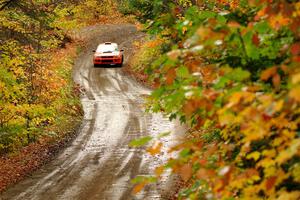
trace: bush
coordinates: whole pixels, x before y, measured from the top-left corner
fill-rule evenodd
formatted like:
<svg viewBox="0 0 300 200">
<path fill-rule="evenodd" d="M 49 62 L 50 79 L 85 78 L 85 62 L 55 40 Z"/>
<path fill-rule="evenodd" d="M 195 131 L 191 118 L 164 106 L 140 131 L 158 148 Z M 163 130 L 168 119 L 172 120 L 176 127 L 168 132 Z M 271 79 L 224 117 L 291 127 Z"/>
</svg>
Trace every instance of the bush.
<svg viewBox="0 0 300 200">
<path fill-rule="evenodd" d="M 166 38 L 173 46 L 147 69 L 152 79 L 158 82 L 159 88 L 153 92 L 149 100 L 150 110 L 157 112 L 163 111 L 169 115 L 170 119 L 178 118 L 184 123 L 188 124 L 190 128 L 187 140 L 170 150 L 170 152 L 179 151 L 179 158 L 171 160 L 159 170 L 158 177 L 164 169 L 172 168 L 173 173 L 179 174 L 186 183 L 187 187 L 180 192 L 179 197 L 185 199 L 296 199 L 300 197 L 299 187 L 300 183 L 299 175 L 300 140 L 299 136 L 300 124 L 299 118 L 300 110 L 300 83 L 299 58 L 300 54 L 299 33 L 299 3 L 292 1 L 262 1 L 258 3 L 251 1 L 202 1 L 195 4 L 195 1 L 182 1 L 169 7 L 171 11 L 167 13 L 161 13 L 148 19 L 154 20 L 149 31 Z"/>
</svg>

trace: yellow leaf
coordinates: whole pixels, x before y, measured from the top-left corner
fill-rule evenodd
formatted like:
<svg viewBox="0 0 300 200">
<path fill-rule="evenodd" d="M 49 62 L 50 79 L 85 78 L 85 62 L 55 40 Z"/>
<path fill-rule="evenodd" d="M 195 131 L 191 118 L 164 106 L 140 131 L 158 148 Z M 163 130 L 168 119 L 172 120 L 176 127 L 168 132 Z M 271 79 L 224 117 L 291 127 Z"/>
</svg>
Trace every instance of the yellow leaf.
<svg viewBox="0 0 300 200">
<path fill-rule="evenodd" d="M 245 158 L 250 159 L 254 159 L 256 162 L 260 157 L 261 153 L 256 151 L 254 152 L 253 152 L 246 156 L 248 157 Z"/>
<path fill-rule="evenodd" d="M 275 149 L 272 149 L 268 150 L 264 150 L 262 153 L 263 156 L 271 158 L 274 158 L 277 154 Z"/>
<path fill-rule="evenodd" d="M 292 77 L 292 83 L 295 84 L 299 83 L 300 81 L 300 73 L 297 74 L 293 76 Z"/>
<path fill-rule="evenodd" d="M 185 34 L 187 31 L 188 30 L 186 26 L 185 25 L 182 29 L 182 34 Z"/>
<path fill-rule="evenodd" d="M 296 86 L 298 87 L 294 87 L 294 88 L 290 90 L 289 95 L 289 96 L 299 102 L 300 102 L 300 86 Z"/>
<path fill-rule="evenodd" d="M 161 176 L 161 175 L 164 171 L 164 167 L 162 166 L 158 167 L 155 169 L 155 171 L 156 176 L 159 176 L 157 177 Z"/>
<path fill-rule="evenodd" d="M 259 167 L 268 168 L 274 166 L 275 166 L 275 161 L 270 158 L 266 158 L 258 162 L 256 166 Z"/>
<path fill-rule="evenodd" d="M 300 149 L 299 150 L 300 144 L 300 139 L 295 139 L 292 143 L 289 148 L 285 150 L 280 152 L 276 159 L 276 161 L 280 164 L 284 163 L 285 162 L 291 158 L 296 154 L 298 153 L 299 155 Z"/>
<path fill-rule="evenodd" d="M 248 92 L 243 92 L 243 98 L 245 103 L 249 103 L 253 101 L 255 98 L 256 97 L 254 93 Z"/>
<path fill-rule="evenodd" d="M 300 192 L 298 191 L 286 192 L 288 191 L 282 191 L 284 192 L 280 192 L 280 196 L 275 200 L 295 200 L 300 199 Z"/>
<path fill-rule="evenodd" d="M 275 103 L 274 111 L 277 112 L 281 111 L 281 109 L 282 109 L 284 104 L 284 100 L 279 100 L 279 101 Z"/>
<path fill-rule="evenodd" d="M 278 169 L 274 166 L 266 168 L 265 167 L 264 173 L 265 179 L 267 177 L 271 177 L 277 175 Z"/>
</svg>

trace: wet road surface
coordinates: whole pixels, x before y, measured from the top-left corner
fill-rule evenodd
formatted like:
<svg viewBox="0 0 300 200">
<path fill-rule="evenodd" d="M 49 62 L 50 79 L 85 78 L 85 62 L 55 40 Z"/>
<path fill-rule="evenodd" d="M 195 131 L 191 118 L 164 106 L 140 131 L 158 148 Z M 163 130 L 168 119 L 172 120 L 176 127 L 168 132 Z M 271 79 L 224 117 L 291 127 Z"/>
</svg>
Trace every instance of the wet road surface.
<svg viewBox="0 0 300 200">
<path fill-rule="evenodd" d="M 118 43 L 125 52 L 125 67 L 128 60 L 132 57 L 133 47 L 132 43 L 143 35 L 135 30 L 134 25 L 124 25 L 110 25 L 89 27 L 81 32 L 87 41 L 87 46 L 76 61 L 74 68 L 74 80 L 84 88 L 84 93 L 81 99 L 85 114 L 78 136 L 71 145 L 67 148 L 54 160 L 23 181 L 7 190 L 0 199 L 33 200 L 110 200 L 145 199 L 167 199 L 171 192 L 168 178 L 166 177 L 159 183 L 148 187 L 141 193 L 135 196 L 131 194 L 133 186 L 130 181 L 134 176 L 153 174 L 153 170 L 167 157 L 163 153 L 157 157 L 152 157 L 147 154 L 144 149 L 129 148 L 128 144 L 133 139 L 148 135 L 156 135 L 163 132 L 180 128 L 158 114 L 148 114 L 144 113 L 143 96 L 152 92 L 124 74 L 120 68 L 94 68 L 92 62 L 92 51 L 100 43 L 109 41 Z M 164 139 L 172 143 L 172 135 Z"/>
</svg>

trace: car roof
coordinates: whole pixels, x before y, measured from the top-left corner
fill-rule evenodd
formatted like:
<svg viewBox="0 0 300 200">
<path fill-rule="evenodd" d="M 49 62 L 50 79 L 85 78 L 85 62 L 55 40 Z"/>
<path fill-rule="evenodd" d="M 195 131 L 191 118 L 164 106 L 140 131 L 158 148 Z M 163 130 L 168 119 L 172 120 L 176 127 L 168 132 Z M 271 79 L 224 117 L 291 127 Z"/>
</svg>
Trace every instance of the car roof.
<svg viewBox="0 0 300 200">
<path fill-rule="evenodd" d="M 108 50 L 106 51 L 111 51 L 112 49 L 117 50 L 118 48 L 118 47 L 117 43 L 105 42 L 106 43 L 102 43 L 98 45 L 96 52 L 102 52 Z"/>
</svg>

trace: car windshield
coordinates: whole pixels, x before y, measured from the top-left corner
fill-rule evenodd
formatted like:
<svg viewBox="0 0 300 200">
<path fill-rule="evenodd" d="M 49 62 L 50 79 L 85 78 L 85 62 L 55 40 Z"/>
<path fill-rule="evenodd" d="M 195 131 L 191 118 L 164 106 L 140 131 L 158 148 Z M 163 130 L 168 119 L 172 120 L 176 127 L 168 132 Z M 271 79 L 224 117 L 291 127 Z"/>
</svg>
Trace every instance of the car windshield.
<svg viewBox="0 0 300 200">
<path fill-rule="evenodd" d="M 108 53 L 111 52 L 118 51 L 118 50 L 117 46 L 111 45 L 102 45 L 97 48 L 97 52 L 105 53 L 108 52 Z"/>
</svg>

